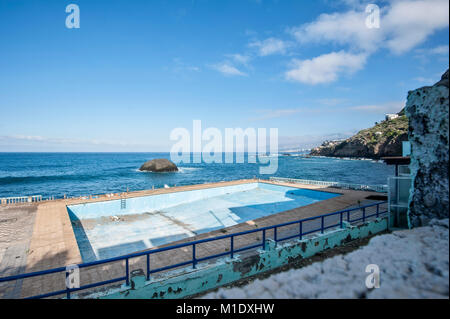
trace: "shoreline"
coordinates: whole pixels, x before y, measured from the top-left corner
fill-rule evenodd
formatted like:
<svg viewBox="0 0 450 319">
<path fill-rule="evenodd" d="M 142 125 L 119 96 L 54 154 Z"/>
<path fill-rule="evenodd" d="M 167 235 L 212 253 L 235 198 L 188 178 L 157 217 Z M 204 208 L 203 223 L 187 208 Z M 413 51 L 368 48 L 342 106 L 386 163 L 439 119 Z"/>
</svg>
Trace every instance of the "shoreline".
<svg viewBox="0 0 450 319">
<path fill-rule="evenodd" d="M 340 157 L 334 156 L 316 155 L 300 155 L 300 157 L 311 158 L 321 158 L 338 159 L 342 160 L 361 161 L 370 161 L 378 163 L 383 163 L 383 161 L 381 158 L 377 158 L 359 157 Z"/>
</svg>

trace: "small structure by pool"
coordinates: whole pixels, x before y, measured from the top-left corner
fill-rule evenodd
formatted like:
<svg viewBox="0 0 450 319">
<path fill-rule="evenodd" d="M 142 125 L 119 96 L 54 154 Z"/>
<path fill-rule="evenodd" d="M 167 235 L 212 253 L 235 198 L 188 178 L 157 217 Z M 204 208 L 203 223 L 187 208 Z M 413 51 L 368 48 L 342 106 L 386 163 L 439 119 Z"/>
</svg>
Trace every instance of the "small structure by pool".
<svg viewBox="0 0 450 319">
<path fill-rule="evenodd" d="M 91 261 L 119 256 L 159 246 L 207 232 L 233 226 L 248 221 L 326 200 L 341 195 L 333 193 L 271 184 L 260 182 L 253 182 L 235 185 L 215 187 L 122 199 L 66 206 L 67 208 L 83 262 Z"/>
</svg>

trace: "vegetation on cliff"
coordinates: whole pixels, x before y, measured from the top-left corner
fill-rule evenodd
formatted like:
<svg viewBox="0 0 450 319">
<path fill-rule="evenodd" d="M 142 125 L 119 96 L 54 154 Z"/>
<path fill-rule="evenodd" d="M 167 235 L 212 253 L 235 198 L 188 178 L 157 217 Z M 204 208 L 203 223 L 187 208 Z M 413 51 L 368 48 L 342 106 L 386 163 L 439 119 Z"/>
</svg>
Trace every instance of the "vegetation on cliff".
<svg viewBox="0 0 450 319">
<path fill-rule="evenodd" d="M 329 141 L 325 142 L 320 146 L 311 150 L 310 155 L 317 156 L 348 157 L 362 157 L 375 159 L 386 156 L 402 156 L 402 142 L 408 140 L 408 119 L 404 114 L 403 109 L 397 118 L 390 120 L 385 120 L 379 123 L 375 123 L 374 127 L 362 130 L 355 135 L 343 141 Z"/>
</svg>

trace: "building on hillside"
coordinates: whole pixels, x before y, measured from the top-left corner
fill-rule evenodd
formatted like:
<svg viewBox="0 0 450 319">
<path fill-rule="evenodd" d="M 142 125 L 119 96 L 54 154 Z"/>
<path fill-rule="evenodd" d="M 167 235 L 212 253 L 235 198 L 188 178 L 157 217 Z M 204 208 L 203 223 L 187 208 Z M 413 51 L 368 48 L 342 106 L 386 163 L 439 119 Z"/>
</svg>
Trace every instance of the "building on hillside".
<svg viewBox="0 0 450 319">
<path fill-rule="evenodd" d="M 385 116 L 385 120 L 387 120 L 387 121 L 395 119 L 399 117 L 399 115 L 397 114 L 386 114 Z"/>
</svg>

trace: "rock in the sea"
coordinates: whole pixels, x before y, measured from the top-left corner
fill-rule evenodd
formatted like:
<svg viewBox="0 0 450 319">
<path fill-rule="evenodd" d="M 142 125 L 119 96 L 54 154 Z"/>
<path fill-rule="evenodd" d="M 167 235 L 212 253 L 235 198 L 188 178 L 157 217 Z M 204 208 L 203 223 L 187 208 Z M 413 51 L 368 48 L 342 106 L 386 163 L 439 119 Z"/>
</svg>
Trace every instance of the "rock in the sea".
<svg viewBox="0 0 450 319">
<path fill-rule="evenodd" d="M 141 171 L 158 172 L 171 172 L 178 171 L 177 167 L 174 163 L 167 159 L 154 159 L 149 161 L 148 161 L 141 166 L 140 169 Z"/>
<path fill-rule="evenodd" d="M 409 140 L 411 144 L 411 162 L 410 167 L 414 188 L 410 196 L 409 215 L 412 227 L 427 225 L 432 218 L 448 218 L 449 214 L 449 137 L 449 75 L 447 70 L 439 82 L 432 86 L 423 87 L 409 92 L 405 110 L 410 122 L 409 131 Z"/>
</svg>

